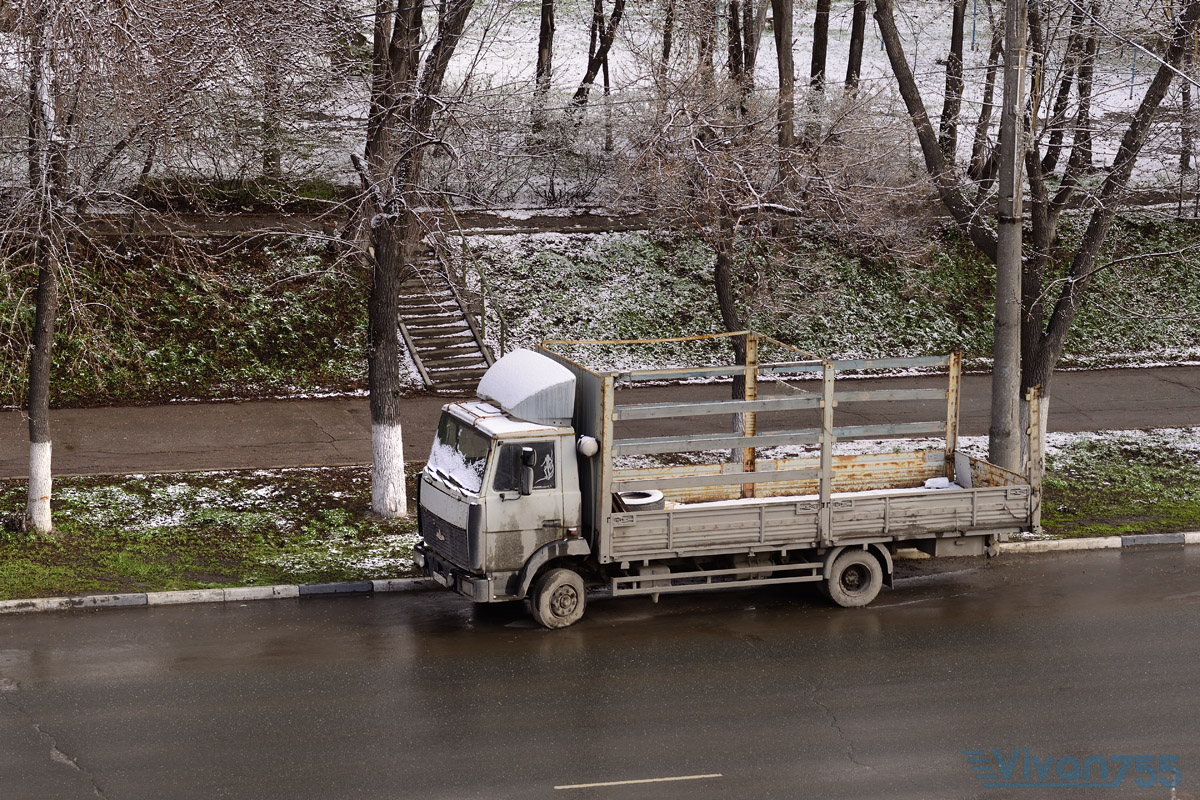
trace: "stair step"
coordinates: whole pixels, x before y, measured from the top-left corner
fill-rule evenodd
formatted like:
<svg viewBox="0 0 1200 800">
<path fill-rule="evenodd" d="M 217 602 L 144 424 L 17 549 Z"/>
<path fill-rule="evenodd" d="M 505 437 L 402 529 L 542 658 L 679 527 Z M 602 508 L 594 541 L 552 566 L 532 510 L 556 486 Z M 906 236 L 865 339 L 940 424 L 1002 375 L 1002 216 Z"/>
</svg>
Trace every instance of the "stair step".
<svg viewBox="0 0 1200 800">
<path fill-rule="evenodd" d="M 401 294 L 416 294 L 435 291 L 447 294 L 451 294 L 444 277 L 435 275 L 431 276 L 410 278 L 401 283 L 399 288 Z"/>
<path fill-rule="evenodd" d="M 464 381 L 435 382 L 432 388 L 437 392 L 449 394 L 455 393 L 472 394 L 477 389 L 478 381 Z"/>
<path fill-rule="evenodd" d="M 465 325 L 466 323 L 461 314 L 414 315 L 404 314 L 405 324 L 411 328 L 414 327 L 424 328 L 452 323 Z"/>
<path fill-rule="evenodd" d="M 433 337 L 448 335 L 464 334 L 469 337 L 472 333 L 464 321 L 457 325 L 448 325 L 440 324 L 427 326 L 416 324 L 405 323 L 406 327 L 411 335 L 415 338 L 427 339 Z"/>
<path fill-rule="evenodd" d="M 481 355 L 479 350 L 471 339 L 467 344 L 471 346 L 453 347 L 429 347 L 425 341 L 414 341 L 418 356 L 422 361 L 439 359 L 445 357 L 457 357 L 461 355 Z"/>
<path fill-rule="evenodd" d="M 442 371 L 459 369 L 486 370 L 486 361 L 481 354 L 476 353 L 467 358 L 447 359 L 428 359 L 422 358 L 422 362 L 427 370 L 435 370 Z"/>
<path fill-rule="evenodd" d="M 424 302 L 410 304 L 400 303 L 400 312 L 406 314 L 458 313 L 461 311 L 456 303 L 448 302 L 444 304 L 440 304 L 436 302 L 428 302 L 426 296 L 419 299 Z"/>
<path fill-rule="evenodd" d="M 474 337 L 469 332 L 464 335 L 432 337 L 412 337 L 414 345 L 418 350 L 418 354 L 428 349 L 441 348 L 447 348 L 455 345 L 464 344 L 474 344 Z"/>
</svg>

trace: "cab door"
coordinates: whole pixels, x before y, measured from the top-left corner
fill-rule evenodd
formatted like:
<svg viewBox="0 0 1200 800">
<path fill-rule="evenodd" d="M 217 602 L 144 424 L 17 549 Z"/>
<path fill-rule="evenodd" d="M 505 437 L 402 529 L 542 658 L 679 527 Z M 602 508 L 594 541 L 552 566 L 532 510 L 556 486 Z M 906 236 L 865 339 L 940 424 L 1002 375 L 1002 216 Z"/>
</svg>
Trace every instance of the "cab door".
<svg viewBox="0 0 1200 800">
<path fill-rule="evenodd" d="M 560 470 L 559 442 L 557 438 L 501 442 L 497 448 L 487 506 L 489 571 L 515 571 L 521 569 L 530 555 L 543 545 L 564 535 L 563 477 Z M 522 474 L 526 463 L 532 466 L 533 478 L 528 494 L 522 494 Z"/>
</svg>

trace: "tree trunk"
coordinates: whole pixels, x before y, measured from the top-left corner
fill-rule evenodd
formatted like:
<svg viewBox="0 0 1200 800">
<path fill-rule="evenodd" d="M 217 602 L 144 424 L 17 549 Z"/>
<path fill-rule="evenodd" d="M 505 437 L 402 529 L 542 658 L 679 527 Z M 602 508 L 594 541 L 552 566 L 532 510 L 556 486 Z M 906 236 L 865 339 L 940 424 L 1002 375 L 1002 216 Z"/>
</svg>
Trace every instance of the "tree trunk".
<svg viewBox="0 0 1200 800">
<path fill-rule="evenodd" d="M 820 94 L 825 90 L 826 76 L 826 68 L 828 45 L 828 34 L 831 0 L 816 0 L 810 70 L 810 87 Z"/>
<path fill-rule="evenodd" d="M 283 74 L 274 54 L 269 54 L 264 63 L 263 78 L 263 119 L 262 123 L 263 143 L 263 180 L 270 182 L 279 181 L 283 175 Z"/>
<path fill-rule="evenodd" d="M 44 236 L 38 245 L 37 260 L 39 265 L 32 355 L 30 359 L 28 401 L 30 447 L 30 474 L 28 490 L 27 512 L 34 529 L 41 532 L 49 532 L 52 528 L 51 504 L 52 484 L 51 456 L 52 452 L 49 419 L 49 397 L 53 339 L 58 305 L 57 269 L 47 240 Z"/>
<path fill-rule="evenodd" d="M 372 424 L 372 510 L 388 518 L 407 514 L 403 452 L 399 410 L 400 376 L 399 287 L 412 262 L 423 232 L 413 209 L 422 205 L 420 190 L 424 151 L 446 71 L 472 7 L 474 0 L 450 0 L 439 5 L 438 34 L 422 60 L 422 3 L 411 4 L 393 11 L 388 0 L 376 0 L 371 103 L 367 126 L 366 165 L 359 168 L 370 200 L 373 277 L 368 303 L 368 378 Z M 389 30 L 388 19 L 395 19 Z"/>
<path fill-rule="evenodd" d="M 1042 391 L 1038 404 L 1038 429 L 1035 433 L 1030 431 L 1031 423 L 1031 407 L 1025 392 L 1022 392 L 1020 403 L 1021 449 L 1021 474 L 1039 477 L 1044 475 L 1045 469 L 1045 447 L 1050 409 L 1050 396 Z M 1039 442 L 1042 446 L 1038 449 L 1039 457 L 1037 464 L 1030 463 L 1031 450 L 1031 433 L 1037 436 Z M 1040 483 L 1034 483 L 1035 487 L 1040 490 Z"/>
<path fill-rule="evenodd" d="M 541 0 L 541 10 L 536 69 L 536 93 L 543 97 L 549 92 L 552 74 L 553 41 L 555 30 L 555 0 Z"/>
<path fill-rule="evenodd" d="M 875 0 L 875 16 L 898 87 L 917 136 L 928 173 L 931 177 L 940 199 L 961 230 L 969 236 L 972 242 L 985 256 L 994 261 L 996 257 L 996 238 L 989 226 L 981 222 L 977 209 L 967 202 L 952 165 L 948 163 L 940 148 L 914 76 L 905 55 L 900 35 L 895 23 L 893 0 Z"/>
<path fill-rule="evenodd" d="M 1079 163 L 1084 170 L 1090 170 L 1093 158 L 1090 113 L 1094 68 L 1098 45 L 1098 41 L 1094 28 L 1086 40 L 1079 68 L 1078 87 L 1078 104 L 1074 130 L 1074 137 L 1072 158 Z M 1100 11 L 1099 3 L 1093 3 L 1090 9 L 1091 16 L 1097 16 Z"/>
<path fill-rule="evenodd" d="M 1047 126 L 1049 135 L 1046 151 L 1042 159 L 1042 172 L 1048 174 L 1055 170 L 1060 156 L 1066 123 L 1066 115 L 1073 78 L 1079 63 L 1084 45 L 1082 36 L 1083 10 L 1077 7 L 1073 11 L 1071 22 L 1071 29 L 1064 57 L 1063 74 L 1056 95 Z"/>
<path fill-rule="evenodd" d="M 1180 100 L 1180 113 L 1181 117 L 1180 124 L 1180 173 L 1192 172 L 1192 147 L 1193 133 L 1192 128 L 1193 124 L 1192 115 L 1192 85 L 1184 80 Z"/>
<path fill-rule="evenodd" d="M 736 298 L 733 288 L 733 260 L 737 225 L 732 217 L 733 211 L 725 208 L 721 213 L 714 265 L 714 281 L 721 319 L 726 331 L 731 333 L 744 330 L 744 325 L 737 308 Z M 730 340 L 734 353 L 736 365 L 745 366 L 747 354 L 745 339 L 741 337 L 734 337 Z M 745 375 L 738 375 L 733 378 L 732 398 L 738 400 L 745 399 L 746 393 Z"/>
<path fill-rule="evenodd" d="M 700 0 L 699 6 L 700 20 L 700 25 L 697 48 L 698 48 L 699 74 L 701 86 L 704 91 L 710 91 L 715 83 L 715 71 L 714 56 L 716 44 L 717 22 L 717 0 Z"/>
<path fill-rule="evenodd" d="M 58 261 L 55 255 L 54 217 L 61 200 L 61 187 L 66 185 L 63 162 L 67 145 L 59 128 L 54 93 L 55 86 L 54 27 L 57 8 L 53 3 L 40 6 L 35 15 L 30 48 L 30 115 L 28 152 L 30 187 L 35 193 L 39 211 L 37 239 L 34 243 L 34 262 L 39 270 L 35 300 L 35 317 L 29 370 L 28 403 L 30 451 L 30 471 L 27 500 L 27 513 L 34 530 L 45 533 L 52 531 L 51 497 L 52 493 L 52 448 L 49 417 L 49 398 L 53 340 L 58 307 Z"/>
<path fill-rule="evenodd" d="M 994 93 L 996 78 L 1001 66 L 1000 59 L 1003 47 L 1003 29 L 999 26 L 993 25 L 993 33 L 986 70 L 980 114 L 975 129 L 970 160 L 968 168 L 968 175 L 973 180 L 984 180 L 987 176 L 987 164 L 989 160 L 989 133 L 994 104 Z"/>
<path fill-rule="evenodd" d="M 572 106 L 581 107 L 587 104 L 590 91 L 597 77 L 607 60 L 607 56 L 615 38 L 616 32 L 624 11 L 626 0 L 615 0 L 613 9 L 606 26 L 602 21 L 602 0 L 597 0 L 597 6 L 600 10 L 600 23 L 595 45 L 590 57 L 584 78 L 572 99 Z"/>
<path fill-rule="evenodd" d="M 400 288 L 408 263 L 404 240 L 413 224 L 403 221 L 377 221 L 372 231 L 374 258 L 373 278 L 369 298 L 369 316 L 367 349 L 369 394 L 372 425 L 372 511 L 389 518 L 407 516 L 405 477 L 399 402 L 401 389 L 400 366 L 401 351 L 398 328 Z"/>
<path fill-rule="evenodd" d="M 746 0 L 743 9 L 742 31 L 743 41 L 743 64 L 749 90 L 753 90 L 755 81 L 755 70 L 763 32 L 765 25 L 768 0 Z"/>
<path fill-rule="evenodd" d="M 807 149 L 814 146 L 821 135 L 822 125 L 821 117 L 824 105 L 824 93 L 826 82 L 826 68 L 828 44 L 828 29 L 831 0 L 816 0 L 816 5 L 810 67 L 810 82 L 808 94 L 808 121 L 805 126 L 802 146 Z"/>
<path fill-rule="evenodd" d="M 614 151 L 614 130 L 612 117 L 611 94 L 609 65 L 607 55 L 602 66 L 603 90 L 605 109 L 605 130 L 604 151 L 610 153 Z"/>
<path fill-rule="evenodd" d="M 779 96 L 778 119 L 778 135 L 777 139 L 780 150 L 780 165 L 781 179 L 787 171 L 789 162 L 788 150 L 794 146 L 794 98 L 795 76 L 792 43 L 793 0 L 772 0 L 772 11 L 774 22 L 774 36 L 777 53 Z"/>
<path fill-rule="evenodd" d="M 667 90 L 667 78 L 672 52 L 676 11 L 676 0 L 663 0 L 663 28 L 660 59 L 655 68 L 655 78 L 659 114 L 666 114 Z"/>
<path fill-rule="evenodd" d="M 754 75 L 762 28 L 765 24 L 766 0 L 729 0 L 727 24 L 727 61 L 729 76 L 739 89 L 737 110 L 744 115 L 748 109 L 748 99 L 753 93 L 755 85 Z"/>
<path fill-rule="evenodd" d="M 535 133 L 544 129 L 546 123 L 545 116 L 545 104 L 551 88 L 552 72 L 553 41 L 555 30 L 555 0 L 541 0 L 541 10 L 536 68 L 535 75 L 536 83 L 534 97 L 533 129 Z"/>
<path fill-rule="evenodd" d="M 728 0 L 727 17 L 727 68 L 730 78 L 737 83 L 741 83 L 745 70 L 742 30 L 742 17 L 740 0 Z"/>
<path fill-rule="evenodd" d="M 862 57 L 865 35 L 867 8 L 867 0 L 854 0 L 853 4 L 852 19 L 846 77 L 845 82 L 846 87 L 851 90 L 857 90 L 861 76 Z"/>
<path fill-rule="evenodd" d="M 953 8 L 951 44 L 946 63 L 945 91 L 943 109 L 939 127 L 939 144 L 948 161 L 954 161 L 956 156 L 958 131 L 958 120 L 961 107 L 963 91 L 963 33 L 965 20 L 966 0 L 955 0 Z"/>
</svg>

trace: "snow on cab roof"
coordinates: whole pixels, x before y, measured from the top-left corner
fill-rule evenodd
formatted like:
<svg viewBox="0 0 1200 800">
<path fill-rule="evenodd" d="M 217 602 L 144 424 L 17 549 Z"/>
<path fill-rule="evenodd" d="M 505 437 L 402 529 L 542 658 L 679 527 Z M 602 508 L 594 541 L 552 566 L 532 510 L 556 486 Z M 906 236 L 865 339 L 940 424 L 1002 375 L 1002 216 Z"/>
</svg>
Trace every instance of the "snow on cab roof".
<svg viewBox="0 0 1200 800">
<path fill-rule="evenodd" d="M 558 426 L 570 425 L 573 413 L 575 393 L 575 377 L 567 368 L 547 357 L 526 349 L 518 349 L 507 354 L 493 364 L 481 379 L 477 392 L 482 399 L 493 401 L 511 416 L 536 424 Z"/>
<path fill-rule="evenodd" d="M 500 408 L 485 402 L 468 401 L 449 405 L 447 408 L 452 415 L 472 425 L 484 434 L 495 437 L 511 434 L 538 433 L 555 430 L 545 425 L 507 418 Z"/>
</svg>

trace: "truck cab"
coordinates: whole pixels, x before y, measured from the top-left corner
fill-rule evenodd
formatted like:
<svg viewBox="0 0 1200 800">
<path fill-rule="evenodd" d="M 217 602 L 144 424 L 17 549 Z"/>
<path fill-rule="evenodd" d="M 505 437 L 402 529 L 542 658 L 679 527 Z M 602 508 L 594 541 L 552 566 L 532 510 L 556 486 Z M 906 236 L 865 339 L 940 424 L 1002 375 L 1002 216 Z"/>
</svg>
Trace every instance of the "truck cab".
<svg viewBox="0 0 1200 800">
<path fill-rule="evenodd" d="M 580 457 L 570 417 L 574 406 L 574 376 L 565 369 L 529 351 L 517 351 L 498 361 L 480 383 L 480 399 L 444 405 L 430 457 L 418 483 L 419 531 L 422 538 L 414 550 L 417 568 L 442 584 L 481 604 L 525 598 L 539 565 L 566 554 L 586 556 L 591 550 L 581 536 Z"/>
</svg>

